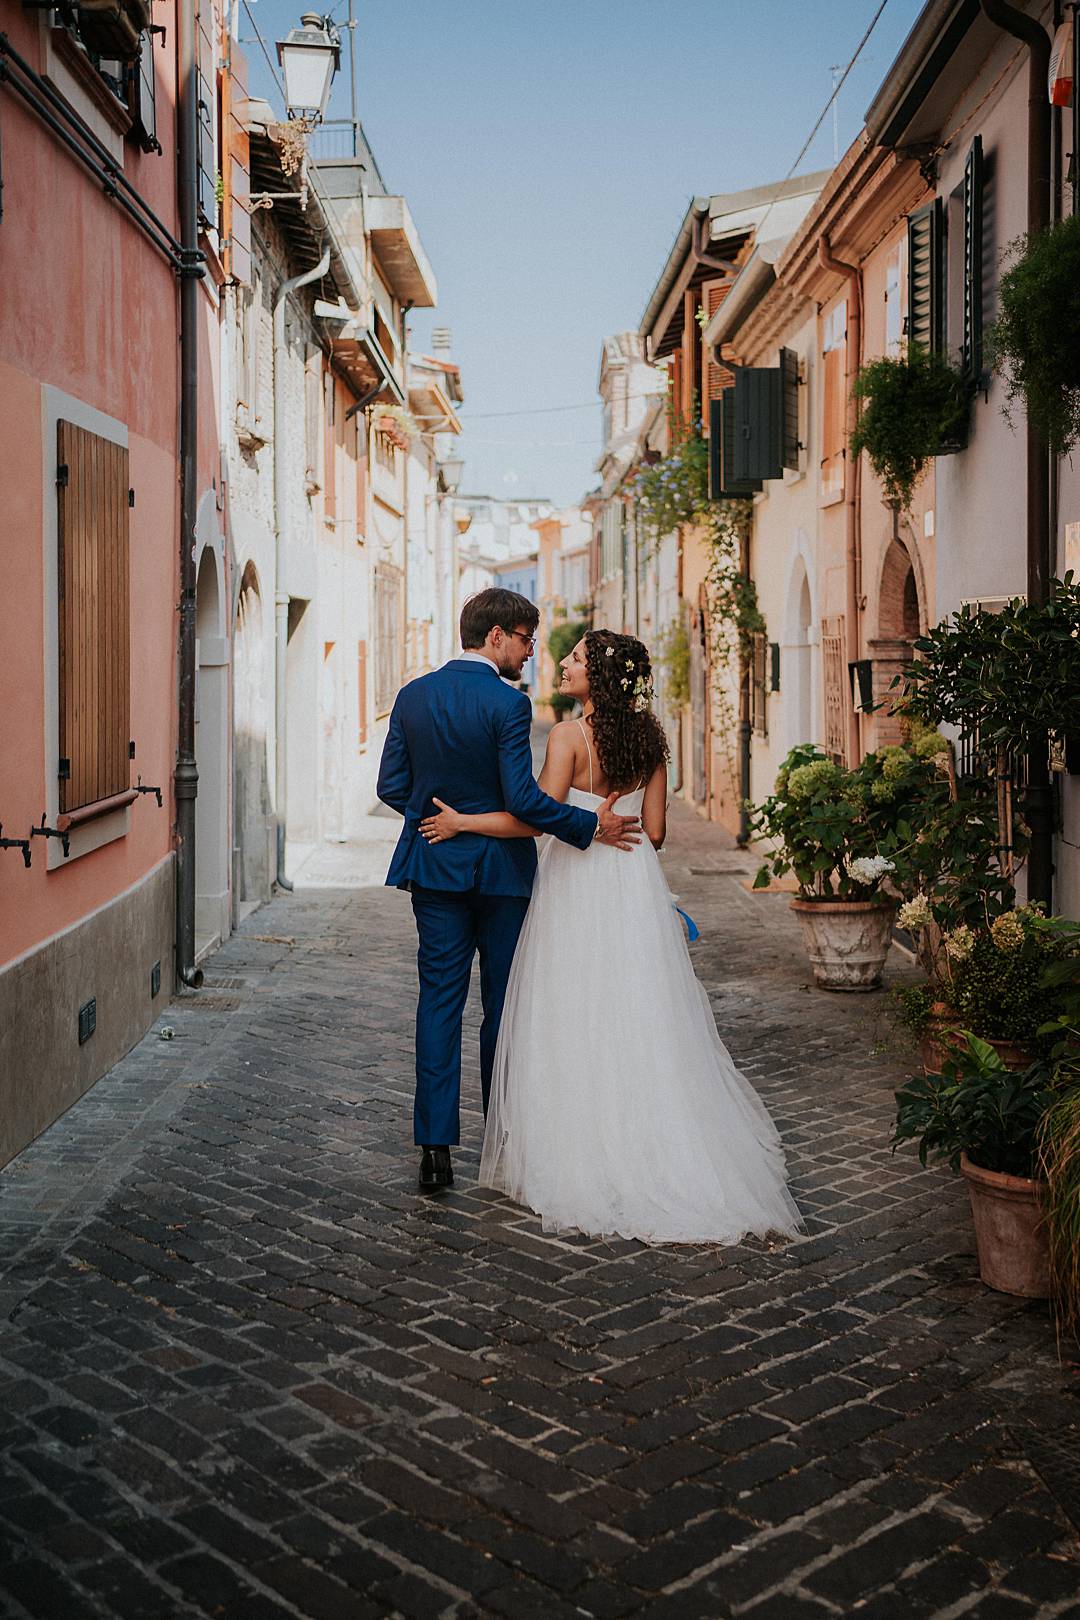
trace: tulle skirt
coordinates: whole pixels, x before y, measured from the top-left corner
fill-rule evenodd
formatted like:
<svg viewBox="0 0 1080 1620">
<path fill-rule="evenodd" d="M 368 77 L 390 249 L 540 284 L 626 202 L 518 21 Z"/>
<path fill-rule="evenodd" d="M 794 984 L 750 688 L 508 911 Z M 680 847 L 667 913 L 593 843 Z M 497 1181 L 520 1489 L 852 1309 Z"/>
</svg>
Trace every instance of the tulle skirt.
<svg viewBox="0 0 1080 1620">
<path fill-rule="evenodd" d="M 799 1227 L 799 1212 L 787 1189 L 783 1151 L 775 1126 L 755 1091 L 737 1069 L 717 1034 L 708 997 L 697 979 L 662 868 L 647 839 L 628 853 L 595 844 L 584 852 L 551 839 L 542 852 L 533 895 L 511 971 L 501 1024 L 479 1179 L 536 1211 L 548 1231 L 571 1230 L 660 1242 L 735 1243 L 749 1233 L 791 1235 Z M 618 801 L 619 813 L 640 814 L 641 790 Z M 571 802 L 594 809 L 600 797 L 571 789 Z"/>
</svg>

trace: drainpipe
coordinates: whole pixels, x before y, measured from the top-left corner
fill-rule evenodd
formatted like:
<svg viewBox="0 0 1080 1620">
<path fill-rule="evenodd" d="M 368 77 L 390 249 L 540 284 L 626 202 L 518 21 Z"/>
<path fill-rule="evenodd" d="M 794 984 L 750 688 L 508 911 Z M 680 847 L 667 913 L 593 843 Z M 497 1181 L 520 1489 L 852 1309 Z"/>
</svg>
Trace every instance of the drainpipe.
<svg viewBox="0 0 1080 1620">
<path fill-rule="evenodd" d="M 1051 42 L 1042 24 L 1003 0 L 980 0 L 986 18 L 1028 46 L 1028 191 L 1027 230 L 1030 235 L 1048 228 L 1051 215 L 1050 145 L 1052 125 L 1047 86 Z M 1050 522 L 1050 454 L 1029 421 L 1027 427 L 1027 595 L 1032 604 L 1040 607 L 1048 601 L 1052 572 L 1052 542 Z M 1053 875 L 1053 800 L 1046 748 L 1028 755 L 1028 781 L 1025 808 L 1032 835 L 1027 866 L 1028 898 L 1042 901 L 1050 912 L 1052 901 Z"/>
<path fill-rule="evenodd" d="M 751 714 L 751 664 L 747 651 L 741 648 L 739 663 L 739 697 L 738 752 L 740 794 L 739 813 L 739 829 L 736 840 L 739 847 L 746 847 L 750 840 L 751 759 L 752 737 Z M 751 580 L 750 533 L 740 535 L 739 545 L 741 577 L 748 586 Z"/>
<path fill-rule="evenodd" d="M 860 504 L 861 471 L 858 457 L 854 457 L 848 447 L 845 459 L 846 597 L 845 620 L 846 660 L 849 666 L 860 658 L 860 619 L 862 602 Z M 845 277 L 849 287 L 849 308 L 847 314 L 846 364 L 846 405 L 848 442 L 855 427 L 857 406 L 852 392 L 854 380 L 861 362 L 862 293 L 861 271 L 857 267 L 841 261 L 832 254 L 827 236 L 818 242 L 818 261 L 822 267 Z M 851 765 L 857 764 L 861 756 L 860 716 L 852 701 L 848 719 L 848 751 Z"/>
<path fill-rule="evenodd" d="M 288 636 L 288 614 L 290 598 L 285 586 L 285 518 L 286 484 L 283 427 L 285 416 L 285 315 L 287 299 L 293 291 L 323 276 L 329 267 L 331 249 L 327 246 L 315 267 L 282 283 L 276 296 L 273 309 L 273 404 L 274 410 L 273 473 L 275 543 L 275 762 L 276 858 L 276 883 L 279 888 L 291 892 L 293 885 L 285 876 L 287 762 L 286 751 L 286 660 Z"/>
<path fill-rule="evenodd" d="M 181 252 L 179 299 L 180 339 L 179 463 L 180 469 L 178 736 L 174 781 L 177 820 L 176 973 L 179 983 L 198 989 L 204 976 L 196 964 L 195 918 L 196 872 L 195 828 L 198 775 L 195 753 L 195 664 L 196 608 L 195 535 L 198 486 L 198 281 L 203 273 L 198 237 L 198 133 L 196 67 L 196 26 L 194 0 L 182 0 L 178 7 L 178 156 L 177 183 Z"/>
</svg>

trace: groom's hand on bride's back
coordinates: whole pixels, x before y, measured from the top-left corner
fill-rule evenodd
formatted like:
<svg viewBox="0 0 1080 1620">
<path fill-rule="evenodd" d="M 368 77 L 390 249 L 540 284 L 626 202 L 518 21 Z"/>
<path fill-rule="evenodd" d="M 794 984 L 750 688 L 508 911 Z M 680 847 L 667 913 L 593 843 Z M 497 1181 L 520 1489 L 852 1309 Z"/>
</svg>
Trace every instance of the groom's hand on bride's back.
<svg viewBox="0 0 1080 1620">
<path fill-rule="evenodd" d="M 624 850 L 629 850 L 641 842 L 640 832 L 641 826 L 640 818 L 636 816 L 624 816 L 615 814 L 612 807 L 620 795 L 613 791 L 605 800 L 597 812 L 598 822 L 596 841 Z"/>
</svg>

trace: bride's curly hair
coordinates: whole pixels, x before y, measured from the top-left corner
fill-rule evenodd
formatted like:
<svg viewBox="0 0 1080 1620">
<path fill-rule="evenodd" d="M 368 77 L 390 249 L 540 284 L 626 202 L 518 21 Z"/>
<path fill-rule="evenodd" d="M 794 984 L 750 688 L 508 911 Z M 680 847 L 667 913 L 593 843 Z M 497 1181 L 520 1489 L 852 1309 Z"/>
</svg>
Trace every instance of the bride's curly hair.
<svg viewBox="0 0 1080 1620">
<path fill-rule="evenodd" d="M 642 642 L 631 636 L 604 629 L 585 632 L 586 668 L 593 711 L 591 719 L 593 740 L 601 768 L 611 788 L 632 789 L 641 781 L 647 781 L 657 766 L 667 762 L 669 751 L 663 728 L 651 709 L 652 689 L 652 669 L 649 654 Z"/>
</svg>

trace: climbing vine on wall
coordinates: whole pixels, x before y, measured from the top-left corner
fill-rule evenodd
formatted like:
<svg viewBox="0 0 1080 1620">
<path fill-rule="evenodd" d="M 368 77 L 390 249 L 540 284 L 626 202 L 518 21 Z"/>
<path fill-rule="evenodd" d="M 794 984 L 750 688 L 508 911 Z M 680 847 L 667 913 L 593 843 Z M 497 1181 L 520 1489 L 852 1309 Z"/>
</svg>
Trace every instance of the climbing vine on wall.
<svg viewBox="0 0 1080 1620">
<path fill-rule="evenodd" d="M 750 656 L 754 635 L 765 632 L 765 621 L 759 607 L 754 581 L 744 578 L 740 564 L 740 544 L 749 530 L 752 506 L 749 500 L 712 501 L 699 519 L 709 550 L 709 564 L 705 582 L 709 621 L 713 730 L 736 799 L 740 789 L 737 742 L 738 732 L 738 684 L 732 691 L 732 672 L 737 670 L 740 684 L 744 665 Z"/>
</svg>

